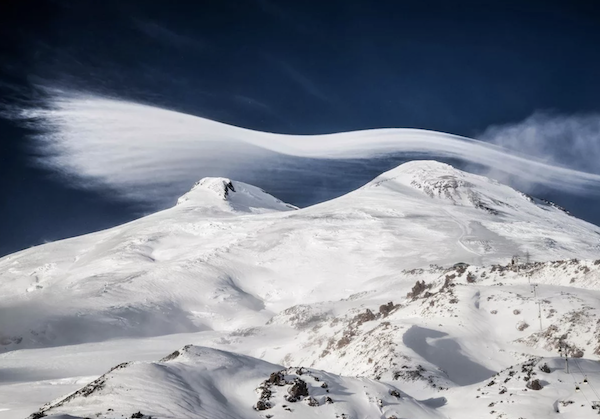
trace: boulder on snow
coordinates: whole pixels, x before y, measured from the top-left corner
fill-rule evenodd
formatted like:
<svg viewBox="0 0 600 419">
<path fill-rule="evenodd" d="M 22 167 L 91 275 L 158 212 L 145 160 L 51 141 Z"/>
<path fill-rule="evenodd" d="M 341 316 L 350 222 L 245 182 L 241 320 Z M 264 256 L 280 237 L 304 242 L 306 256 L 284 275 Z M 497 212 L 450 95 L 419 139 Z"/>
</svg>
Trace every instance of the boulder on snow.
<svg viewBox="0 0 600 419">
<path fill-rule="evenodd" d="M 543 387 L 538 379 L 536 379 L 529 381 L 526 385 L 526 387 L 532 390 L 541 390 Z"/>
<path fill-rule="evenodd" d="M 288 393 L 289 395 L 285 398 L 290 402 L 296 402 L 304 398 L 309 396 L 308 387 L 305 381 L 298 378 L 296 378 L 293 385 L 289 388 Z"/>
</svg>

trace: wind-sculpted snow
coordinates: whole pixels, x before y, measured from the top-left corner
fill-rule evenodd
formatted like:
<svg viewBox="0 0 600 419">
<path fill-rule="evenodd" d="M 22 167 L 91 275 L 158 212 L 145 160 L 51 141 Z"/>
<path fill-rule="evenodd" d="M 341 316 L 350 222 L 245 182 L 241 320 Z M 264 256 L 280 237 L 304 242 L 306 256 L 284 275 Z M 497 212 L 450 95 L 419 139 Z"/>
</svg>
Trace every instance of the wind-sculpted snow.
<svg viewBox="0 0 600 419">
<path fill-rule="evenodd" d="M 447 333 L 415 326 L 413 326 L 403 334 L 403 341 L 406 347 L 414 351 L 426 360 L 437 366 L 441 369 L 445 371 L 450 379 L 460 385 L 466 385 L 478 383 L 492 376 L 495 372 L 488 369 L 474 362 L 469 358 L 463 355 L 460 350 L 460 346 L 453 339 L 449 338 Z M 433 344 L 428 342 L 434 340 Z"/>
<path fill-rule="evenodd" d="M 242 355 L 196 346 L 188 345 L 157 362 L 120 364 L 78 391 L 45 406 L 33 418 L 43 414 L 49 417 L 60 417 L 67 414 L 74 418 L 92 417 L 105 418 L 125 417 L 178 419 L 205 418 L 241 419 L 261 417 L 257 411 L 269 417 L 292 418 L 320 418 L 326 416 L 351 418 L 378 417 L 400 417 L 407 414 L 424 419 L 444 417 L 433 409 L 400 392 L 396 387 L 367 379 L 342 377 L 322 371 L 304 368 L 286 368 Z M 296 390 L 300 385 L 304 391 Z"/>
<path fill-rule="evenodd" d="M 426 267 L 433 263 L 448 265 L 461 261 L 480 265 L 499 262 L 527 253 L 536 260 L 555 260 L 578 257 L 592 259 L 600 252 L 600 229 L 577 219 L 552 206 L 537 204 L 533 199 L 487 178 L 462 172 L 442 163 L 421 161 L 408 163 L 383 174 L 354 193 L 299 211 L 255 187 L 227 179 L 205 179 L 184 196 L 176 207 L 116 228 L 27 250 L 0 260 L 0 276 L 3 298 L 0 310 L 19 314 L 14 320 L 2 315 L 2 335 L 8 339 L 19 338 L 21 347 L 79 343 L 126 336 L 148 336 L 213 329 L 220 330 L 261 324 L 276 312 L 293 305 L 320 301 L 323 294 L 333 299 L 375 287 L 373 280 L 401 269 Z"/>
<path fill-rule="evenodd" d="M 286 204 L 261 189 L 227 178 L 204 178 L 172 208 L 108 230 L 32 248 L 0 259 L 0 418 L 24 418 L 49 401 L 43 414 L 82 417 L 273 417 L 404 418 L 473 417 L 542 419 L 564 401 L 566 418 L 595 417 L 589 401 L 585 410 L 574 386 L 587 372 L 590 401 L 600 384 L 593 362 L 600 355 L 600 230 L 556 206 L 524 194 L 498 182 L 433 161 L 412 161 L 389 171 L 345 196 L 300 210 Z M 581 372 L 559 373 L 558 348 L 581 360 Z M 544 364 L 522 364 L 544 356 L 552 372 L 529 371 L 519 379 L 495 376 Z M 112 367 L 126 363 L 103 376 Z"/>
<path fill-rule="evenodd" d="M 14 111 L 11 116 L 22 119 L 39 131 L 38 144 L 44 156 L 39 162 L 78 179 L 80 185 L 98 184 L 112 188 L 127 196 L 147 202 L 158 202 L 163 208 L 173 201 L 176 193 L 203 176 L 223 176 L 245 180 L 275 177 L 268 182 L 293 187 L 295 181 L 323 168 L 322 160 L 364 159 L 383 156 L 415 153 L 436 158 L 457 158 L 484 168 L 500 176 L 517 180 L 521 187 L 528 184 L 543 185 L 556 190 L 589 195 L 600 190 L 600 176 L 544 163 L 535 159 L 535 155 L 521 155 L 485 142 L 443 133 L 413 129 L 380 129 L 322 135 L 284 135 L 254 131 L 227 125 L 195 116 L 141 104 L 93 96 L 72 95 L 65 92 L 54 92 L 47 109 Z M 295 158 L 302 158 L 301 163 L 291 164 Z"/>
</svg>

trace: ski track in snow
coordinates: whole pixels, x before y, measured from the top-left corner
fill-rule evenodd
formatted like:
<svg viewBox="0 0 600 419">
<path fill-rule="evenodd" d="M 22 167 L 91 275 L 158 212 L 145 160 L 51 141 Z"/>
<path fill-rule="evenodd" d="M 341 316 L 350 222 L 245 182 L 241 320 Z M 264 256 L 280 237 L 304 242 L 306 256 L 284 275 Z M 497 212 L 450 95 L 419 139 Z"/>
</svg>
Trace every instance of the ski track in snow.
<svg viewBox="0 0 600 419">
<path fill-rule="evenodd" d="M 468 227 L 463 224 L 452 215 L 448 210 L 443 210 L 458 226 L 461 232 L 460 236 L 457 238 L 457 242 L 462 248 L 468 252 L 480 257 L 483 255 L 478 252 L 473 250 L 464 243 L 463 239 L 465 235 L 469 234 Z M 481 263 L 481 257 L 478 262 Z"/>
</svg>

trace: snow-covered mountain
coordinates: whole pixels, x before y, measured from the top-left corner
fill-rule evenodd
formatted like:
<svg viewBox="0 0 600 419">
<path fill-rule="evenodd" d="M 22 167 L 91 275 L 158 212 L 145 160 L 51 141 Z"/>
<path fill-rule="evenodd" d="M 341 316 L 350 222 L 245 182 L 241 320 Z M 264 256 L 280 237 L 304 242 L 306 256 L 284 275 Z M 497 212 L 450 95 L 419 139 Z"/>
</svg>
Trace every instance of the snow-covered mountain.
<svg viewBox="0 0 600 419">
<path fill-rule="evenodd" d="M 600 228 L 570 216 L 566 210 L 491 180 L 433 161 L 412 161 L 387 172 L 352 193 L 302 210 L 282 202 L 259 188 L 225 178 L 204 178 L 179 200 L 175 207 L 112 229 L 32 248 L 0 259 L 0 417 L 22 417 L 56 397 L 37 414 L 111 418 L 141 414 L 154 417 L 365 417 L 542 418 L 562 402 L 572 400 L 562 417 L 580 418 L 597 412 L 591 409 L 591 390 L 586 408 L 576 409 L 575 389 L 559 371 L 558 347 L 581 359 L 578 364 L 589 379 L 588 389 L 600 389 L 593 361 L 600 354 L 599 329 Z M 534 374 L 495 397 L 481 391 L 496 374 L 523 363 L 538 366 L 542 356 L 549 367 L 539 391 L 525 388 Z M 311 378 L 308 394 L 292 406 L 286 399 L 303 366 Z M 117 364 L 136 361 L 116 369 L 65 399 L 64 394 L 77 389 Z M 259 398 L 271 391 L 270 409 L 255 410 Z M 271 374 L 282 370 L 283 385 L 268 385 Z M 317 385 L 317 377 L 330 383 L 329 393 Z M 188 344 L 178 355 L 155 361 Z"/>
<path fill-rule="evenodd" d="M 224 212 L 237 213 L 263 213 L 277 211 L 286 211 L 297 209 L 297 207 L 284 203 L 257 187 L 240 182 L 233 183 L 230 179 L 222 178 L 205 178 L 196 183 L 192 189 L 178 200 L 177 205 L 192 207 L 197 211 L 203 208 L 209 213 L 205 215 L 219 215 L 214 213 Z"/>
</svg>

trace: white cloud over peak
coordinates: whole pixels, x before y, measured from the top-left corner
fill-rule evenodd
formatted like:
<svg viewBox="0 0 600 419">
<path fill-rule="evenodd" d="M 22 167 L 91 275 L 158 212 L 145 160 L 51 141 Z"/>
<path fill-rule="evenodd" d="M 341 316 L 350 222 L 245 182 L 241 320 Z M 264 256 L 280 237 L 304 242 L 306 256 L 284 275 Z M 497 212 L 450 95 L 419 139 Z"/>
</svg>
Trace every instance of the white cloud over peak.
<svg viewBox="0 0 600 419">
<path fill-rule="evenodd" d="M 595 117 L 551 117 L 545 114 L 537 114 L 520 124 L 488 128 L 478 140 L 431 131 L 411 129 L 380 129 L 321 135 L 285 135 L 253 131 L 162 108 L 97 96 L 56 92 L 47 108 L 13 112 L 11 116 L 21 118 L 38 130 L 37 143 L 43 156 L 37 163 L 64 173 L 80 186 L 101 185 L 110 187 L 126 197 L 166 205 L 197 180 L 205 176 L 226 176 L 244 181 L 245 174 L 263 171 L 266 165 L 274 165 L 284 176 L 286 169 L 285 155 L 310 159 L 345 159 L 368 158 L 405 153 L 417 153 L 440 158 L 455 158 L 486 167 L 498 177 L 509 175 L 519 185 L 545 185 L 556 189 L 585 194 L 600 190 L 600 171 L 595 163 L 600 155 L 598 136 L 599 119 Z M 565 136 L 569 136 L 568 160 L 561 141 Z M 315 169 L 308 163 L 301 170 L 311 171 Z M 302 176 L 297 170 L 291 176 Z"/>
</svg>

